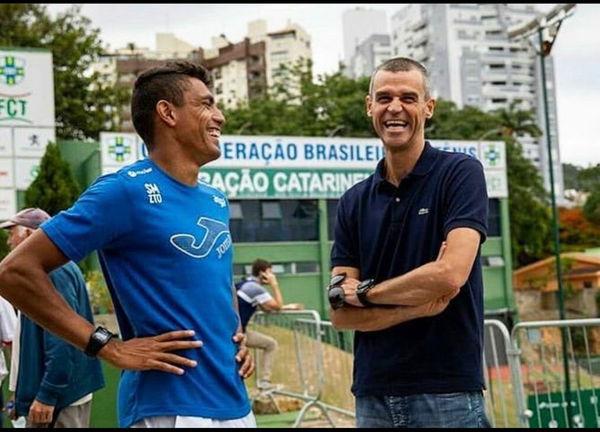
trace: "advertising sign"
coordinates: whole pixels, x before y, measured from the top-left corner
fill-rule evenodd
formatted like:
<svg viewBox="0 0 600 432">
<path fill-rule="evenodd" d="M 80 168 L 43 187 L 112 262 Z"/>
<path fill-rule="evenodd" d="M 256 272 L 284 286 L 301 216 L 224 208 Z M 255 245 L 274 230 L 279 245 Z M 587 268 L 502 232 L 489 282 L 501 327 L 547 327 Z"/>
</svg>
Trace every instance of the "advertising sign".
<svg viewBox="0 0 600 432">
<path fill-rule="evenodd" d="M 231 198 L 338 198 L 346 190 L 372 173 L 377 163 L 385 154 L 381 140 L 373 138 L 347 138 L 260 136 L 235 136 L 223 135 L 220 139 L 221 157 L 202 168 L 199 176 L 200 180 L 222 190 Z M 430 142 L 435 147 L 444 151 L 464 153 L 481 161 L 485 171 L 489 198 L 503 198 L 508 196 L 504 142 L 436 140 Z M 139 158 L 145 157 L 147 153 L 141 139 L 135 134 L 102 133 L 102 173 L 113 172 Z"/>
<path fill-rule="evenodd" d="M 52 56 L 50 52 L 42 51 L 18 51 L 0 49 L 0 126 L 34 126 L 54 128 L 55 124 L 53 72 L 52 67 Z"/>
</svg>

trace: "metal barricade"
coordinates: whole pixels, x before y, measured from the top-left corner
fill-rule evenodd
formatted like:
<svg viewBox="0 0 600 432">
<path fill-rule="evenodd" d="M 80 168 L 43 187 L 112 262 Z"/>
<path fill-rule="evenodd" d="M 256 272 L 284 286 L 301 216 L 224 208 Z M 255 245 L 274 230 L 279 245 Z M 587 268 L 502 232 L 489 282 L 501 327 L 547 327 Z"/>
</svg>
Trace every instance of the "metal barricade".
<svg viewBox="0 0 600 432">
<path fill-rule="evenodd" d="M 517 405 L 517 415 L 521 427 L 600 427 L 600 410 L 598 398 L 600 394 L 600 319 L 581 319 L 575 320 L 527 322 L 519 323 L 513 328 L 512 335 L 513 352 L 521 358 L 515 370 L 515 397 Z"/>
<path fill-rule="evenodd" d="M 325 385 L 322 336 L 323 332 L 323 326 L 319 314 L 315 311 L 282 311 L 268 313 L 258 312 L 251 322 L 249 329 L 271 336 L 277 341 L 278 347 L 272 373 L 273 383 L 280 383 L 268 391 L 268 396 L 281 395 L 299 400 L 304 403 L 297 416 L 293 427 L 298 427 L 304 419 L 309 409 L 315 407 L 319 409 L 331 425 L 335 427 L 335 423 L 328 411 L 337 409 L 322 402 L 321 397 Z M 262 365 L 261 352 L 257 352 L 255 356 L 257 360 L 257 370 L 255 376 L 260 378 Z"/>
<path fill-rule="evenodd" d="M 505 428 L 518 426 L 515 403 L 512 371 L 515 358 L 508 353 L 512 346 L 508 329 L 502 321 L 496 320 L 485 320 L 484 327 L 484 377 L 486 388 L 485 394 L 486 412 L 492 426 Z"/>
</svg>

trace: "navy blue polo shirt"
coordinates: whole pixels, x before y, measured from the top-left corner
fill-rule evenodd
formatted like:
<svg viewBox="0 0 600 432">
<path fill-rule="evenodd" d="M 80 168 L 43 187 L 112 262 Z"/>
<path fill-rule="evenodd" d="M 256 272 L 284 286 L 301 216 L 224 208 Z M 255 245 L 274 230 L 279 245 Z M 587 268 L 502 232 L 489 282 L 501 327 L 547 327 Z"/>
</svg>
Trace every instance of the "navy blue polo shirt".
<svg viewBox="0 0 600 432">
<path fill-rule="evenodd" d="M 332 267 L 347 266 L 359 269 L 361 279 L 374 278 L 378 282 L 399 276 L 436 259 L 442 243 L 452 229 L 466 226 L 481 233 L 481 244 L 486 240 L 488 201 L 483 168 L 479 161 L 465 154 L 451 153 L 435 149 L 427 142 L 414 170 L 397 187 L 385 180 L 385 167 L 383 158 L 378 164 L 375 173 L 347 191 L 339 201 L 331 260 Z M 412 320 L 381 331 L 369 332 L 355 331 L 355 354 L 353 392 L 356 396 L 375 395 L 398 395 L 474 391 L 484 389 L 482 362 L 483 332 L 483 288 L 480 256 L 479 252 L 467 282 L 445 310 L 437 316 Z"/>
</svg>

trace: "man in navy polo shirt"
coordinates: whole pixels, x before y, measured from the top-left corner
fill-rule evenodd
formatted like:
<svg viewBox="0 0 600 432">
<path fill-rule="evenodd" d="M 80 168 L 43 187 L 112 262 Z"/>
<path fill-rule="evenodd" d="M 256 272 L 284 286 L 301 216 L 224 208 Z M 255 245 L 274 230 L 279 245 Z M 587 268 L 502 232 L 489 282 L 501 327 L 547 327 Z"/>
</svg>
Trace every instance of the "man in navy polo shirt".
<svg viewBox="0 0 600 432">
<path fill-rule="evenodd" d="M 367 113 L 387 152 L 373 175 L 348 190 L 339 201 L 332 257 L 332 275 L 347 273 L 344 282 L 345 306 L 330 312 L 335 328 L 356 330 L 353 392 L 356 397 L 357 427 L 489 427 L 484 408 L 482 357 L 483 335 L 483 292 L 480 246 L 486 238 L 488 201 L 483 169 L 480 163 L 470 156 L 439 151 L 424 140 L 424 124 L 434 114 L 435 100 L 431 97 L 426 68 L 409 58 L 395 58 L 385 62 L 374 71 L 366 101 Z"/>
</svg>

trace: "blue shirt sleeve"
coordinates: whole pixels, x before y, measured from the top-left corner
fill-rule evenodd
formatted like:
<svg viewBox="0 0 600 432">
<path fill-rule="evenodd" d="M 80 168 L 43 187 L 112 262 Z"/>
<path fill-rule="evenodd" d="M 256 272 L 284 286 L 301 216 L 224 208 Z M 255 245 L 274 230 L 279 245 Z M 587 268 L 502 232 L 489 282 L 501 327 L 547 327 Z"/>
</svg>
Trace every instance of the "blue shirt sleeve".
<svg viewBox="0 0 600 432">
<path fill-rule="evenodd" d="M 481 244 L 486 240 L 487 234 L 488 200 L 486 184 L 483 167 L 479 161 L 473 158 L 466 158 L 457 164 L 456 168 L 446 183 L 447 190 L 445 207 L 446 211 L 446 215 L 444 225 L 444 237 L 446 238 L 449 232 L 454 229 L 464 227 L 471 228 L 479 232 L 481 236 Z"/>
<path fill-rule="evenodd" d="M 132 218 L 127 191 L 117 174 L 111 174 L 99 178 L 93 185 L 88 188 L 70 209 L 61 212 L 48 221 L 41 225 L 41 228 L 57 247 L 71 260 L 76 262 L 81 260 L 91 252 L 109 245 L 132 228 Z"/>
<path fill-rule="evenodd" d="M 358 248 L 356 244 L 355 237 L 357 232 L 351 221 L 352 217 L 346 209 L 346 201 L 343 195 L 338 204 L 334 235 L 334 241 L 331 256 L 331 267 L 342 266 L 360 268 Z"/>
</svg>

